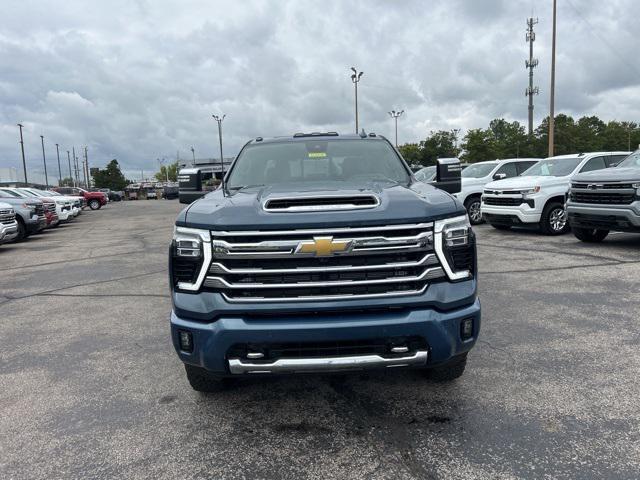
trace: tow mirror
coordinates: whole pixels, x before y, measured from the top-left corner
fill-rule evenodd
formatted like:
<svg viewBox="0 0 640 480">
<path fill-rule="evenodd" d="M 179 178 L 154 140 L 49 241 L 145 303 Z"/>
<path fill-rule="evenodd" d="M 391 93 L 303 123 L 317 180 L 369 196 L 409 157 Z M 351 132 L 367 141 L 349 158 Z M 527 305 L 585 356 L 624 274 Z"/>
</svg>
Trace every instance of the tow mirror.
<svg viewBox="0 0 640 480">
<path fill-rule="evenodd" d="M 507 174 L 505 173 L 496 173 L 493 177 L 494 180 L 501 180 L 507 178 Z"/>
<path fill-rule="evenodd" d="M 437 159 L 437 168 L 436 179 L 434 186 L 452 194 L 461 192 L 461 174 L 462 170 L 460 161 L 456 158 Z"/>
</svg>

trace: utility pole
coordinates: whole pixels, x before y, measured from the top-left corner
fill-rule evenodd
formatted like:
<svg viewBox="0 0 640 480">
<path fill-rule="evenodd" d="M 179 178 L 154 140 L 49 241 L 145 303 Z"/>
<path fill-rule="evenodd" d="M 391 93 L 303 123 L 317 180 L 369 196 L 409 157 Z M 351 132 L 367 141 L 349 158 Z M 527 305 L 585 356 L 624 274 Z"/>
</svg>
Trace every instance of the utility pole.
<svg viewBox="0 0 640 480">
<path fill-rule="evenodd" d="M 458 150 L 458 137 L 460 130 L 460 128 L 451 129 L 454 136 L 454 145 L 456 156 L 457 157 L 459 153 Z"/>
<path fill-rule="evenodd" d="M 359 132 L 359 128 L 358 105 L 358 84 L 364 72 L 358 72 L 355 67 L 350 67 L 353 72 L 351 76 L 352 83 L 354 84 L 355 90 L 355 133 L 358 134 Z"/>
<path fill-rule="evenodd" d="M 42 148 L 43 160 L 45 176 L 45 180 L 46 188 L 47 190 L 49 188 L 46 161 L 45 151 L 44 146 L 44 139 L 43 135 L 40 135 L 41 139 Z"/>
<path fill-rule="evenodd" d="M 91 178 L 88 160 L 88 146 L 85 146 L 84 149 L 85 164 L 86 170 L 86 174 L 88 183 L 87 187 L 91 187 Z"/>
<path fill-rule="evenodd" d="M 224 194 L 224 163 L 223 159 L 222 136 L 222 128 L 221 126 L 223 121 L 227 114 L 223 114 L 222 117 L 216 115 L 212 115 L 218 124 L 219 141 L 220 153 L 221 175 L 221 186 Z"/>
<path fill-rule="evenodd" d="M 529 59 L 525 61 L 525 65 L 529 72 L 529 85 L 524 94 L 528 97 L 528 134 L 533 135 L 533 110 L 534 112 L 533 96 L 539 93 L 538 87 L 533 85 L 534 69 L 538 64 L 538 59 L 533 57 L 533 43 L 535 39 L 534 25 L 538 23 L 538 19 L 531 17 L 527 19 L 527 25 L 526 40 L 529 44 Z"/>
<path fill-rule="evenodd" d="M 394 119 L 395 123 L 395 143 L 396 149 L 398 146 L 398 119 L 404 112 L 404 110 L 399 111 L 397 112 L 393 110 L 387 113 Z"/>
<path fill-rule="evenodd" d="M 195 151 L 193 146 L 191 146 L 191 149 L 193 157 L 193 160 L 194 166 L 196 161 L 195 156 Z"/>
<path fill-rule="evenodd" d="M 553 0 L 553 12 L 552 35 L 552 49 L 551 72 L 550 99 L 549 131 L 548 157 L 554 156 L 554 129 L 555 119 L 554 115 L 555 89 L 555 63 L 556 41 L 556 0 Z"/>
<path fill-rule="evenodd" d="M 23 132 L 22 134 L 23 125 L 21 124 L 16 124 L 19 126 L 20 134 L 20 140 L 22 156 L 23 164 L 24 175 L 24 179 L 25 185 L 27 182 L 27 173 L 25 155 L 24 151 Z"/>
<path fill-rule="evenodd" d="M 59 152 L 59 144 L 56 143 L 55 146 L 56 144 L 57 159 L 59 171 L 59 181 L 58 186 L 61 186 L 62 181 L 61 172 L 61 168 Z"/>
<path fill-rule="evenodd" d="M 75 153 L 75 146 L 73 146 L 72 149 L 73 156 L 74 174 L 74 187 L 77 187 L 79 183 L 78 174 L 78 170 L 77 157 Z"/>
<path fill-rule="evenodd" d="M 73 184 L 73 178 L 71 164 L 70 151 L 67 150 L 68 161 L 69 173 L 69 178 L 72 184 Z M 73 186 L 75 186 L 74 184 Z"/>
</svg>

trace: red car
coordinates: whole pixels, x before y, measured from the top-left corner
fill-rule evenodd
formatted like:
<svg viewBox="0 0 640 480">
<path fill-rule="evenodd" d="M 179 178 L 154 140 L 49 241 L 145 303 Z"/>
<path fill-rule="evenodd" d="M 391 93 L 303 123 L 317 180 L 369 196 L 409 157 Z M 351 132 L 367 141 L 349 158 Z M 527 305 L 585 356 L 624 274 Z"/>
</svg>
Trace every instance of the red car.
<svg viewBox="0 0 640 480">
<path fill-rule="evenodd" d="M 107 198 L 105 194 L 101 192 L 90 192 L 81 188 L 75 187 L 57 187 L 53 189 L 53 190 L 63 195 L 68 196 L 76 196 L 84 198 L 85 202 L 92 210 L 96 210 L 100 208 L 107 203 Z"/>
</svg>

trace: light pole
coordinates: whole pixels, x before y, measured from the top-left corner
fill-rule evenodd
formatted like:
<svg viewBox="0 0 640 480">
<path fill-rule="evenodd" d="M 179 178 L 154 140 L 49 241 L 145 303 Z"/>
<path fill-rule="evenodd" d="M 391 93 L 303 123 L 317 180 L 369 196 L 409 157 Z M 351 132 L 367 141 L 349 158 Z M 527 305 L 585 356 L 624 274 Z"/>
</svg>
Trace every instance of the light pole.
<svg viewBox="0 0 640 480">
<path fill-rule="evenodd" d="M 398 146 L 398 119 L 404 112 L 404 110 L 399 111 L 397 112 L 393 110 L 387 113 L 394 119 L 395 123 L 395 143 L 396 149 Z"/>
<path fill-rule="evenodd" d="M 554 155 L 554 128 L 555 120 L 554 116 L 555 90 L 555 63 L 556 41 L 556 0 L 553 0 L 553 10 L 552 33 L 552 44 L 551 67 L 550 103 L 549 128 L 548 156 L 551 157 Z"/>
<path fill-rule="evenodd" d="M 70 151 L 67 150 L 68 161 L 69 173 L 69 178 L 73 186 L 76 186 L 74 185 L 73 184 L 73 177 L 72 173 L 71 162 Z"/>
<path fill-rule="evenodd" d="M 57 159 L 59 171 L 59 182 L 58 186 L 61 186 L 62 181 L 61 172 L 61 168 L 59 152 L 59 144 L 56 143 L 55 146 L 56 144 Z"/>
<path fill-rule="evenodd" d="M 45 175 L 45 179 L 46 189 L 48 189 L 48 177 L 47 172 L 46 159 L 44 145 L 44 139 L 43 135 L 40 135 L 41 139 L 43 158 L 44 169 Z"/>
<path fill-rule="evenodd" d="M 351 76 L 352 83 L 354 84 L 355 90 L 355 131 L 358 135 L 359 126 L 358 107 L 358 84 L 363 74 L 363 71 L 358 72 L 355 67 L 350 67 L 353 72 Z"/>
<path fill-rule="evenodd" d="M 91 178 L 89 165 L 88 160 L 88 146 L 85 146 L 84 149 L 85 164 L 87 181 L 88 182 L 87 187 L 91 187 Z"/>
<path fill-rule="evenodd" d="M 191 146 L 192 156 L 193 156 L 193 160 L 194 166 L 196 161 L 195 156 L 195 151 L 193 146 Z"/>
<path fill-rule="evenodd" d="M 22 134 L 23 125 L 21 124 L 16 124 L 19 126 L 20 134 L 20 140 L 22 156 L 23 164 L 24 175 L 24 179 L 25 185 L 27 182 L 27 176 L 26 163 L 24 150 L 23 133 Z"/>
<path fill-rule="evenodd" d="M 221 175 L 221 184 L 222 190 L 224 193 L 224 166 L 223 159 L 222 136 L 222 129 L 221 125 L 227 114 L 223 114 L 222 117 L 216 115 L 212 115 L 218 124 L 219 141 L 220 153 Z"/>
</svg>

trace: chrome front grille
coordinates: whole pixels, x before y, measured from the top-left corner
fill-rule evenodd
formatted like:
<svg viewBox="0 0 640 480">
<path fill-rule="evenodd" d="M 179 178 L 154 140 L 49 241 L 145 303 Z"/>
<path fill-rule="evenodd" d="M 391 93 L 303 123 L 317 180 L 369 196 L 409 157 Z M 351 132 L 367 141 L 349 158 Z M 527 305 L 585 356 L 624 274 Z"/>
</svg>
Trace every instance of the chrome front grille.
<svg viewBox="0 0 640 480">
<path fill-rule="evenodd" d="M 213 258 L 204 283 L 205 288 L 221 291 L 227 300 L 237 302 L 304 301 L 335 299 L 370 298 L 419 294 L 424 292 L 430 281 L 446 276 L 433 249 L 433 223 L 403 225 L 309 230 L 211 232 Z"/>
<path fill-rule="evenodd" d="M 45 210 L 51 213 L 55 213 L 56 211 L 56 207 L 55 203 L 44 203 L 44 206 Z"/>
<path fill-rule="evenodd" d="M 15 220 L 15 214 L 13 210 L 5 209 L 1 210 L 0 211 L 0 223 L 5 224 L 13 224 Z"/>
<path fill-rule="evenodd" d="M 636 198 L 636 190 L 632 184 L 627 184 L 619 183 L 611 184 L 593 183 L 589 184 L 583 183 L 573 183 L 570 193 L 570 200 L 575 203 L 596 204 L 610 204 L 627 205 L 633 203 Z"/>
</svg>

